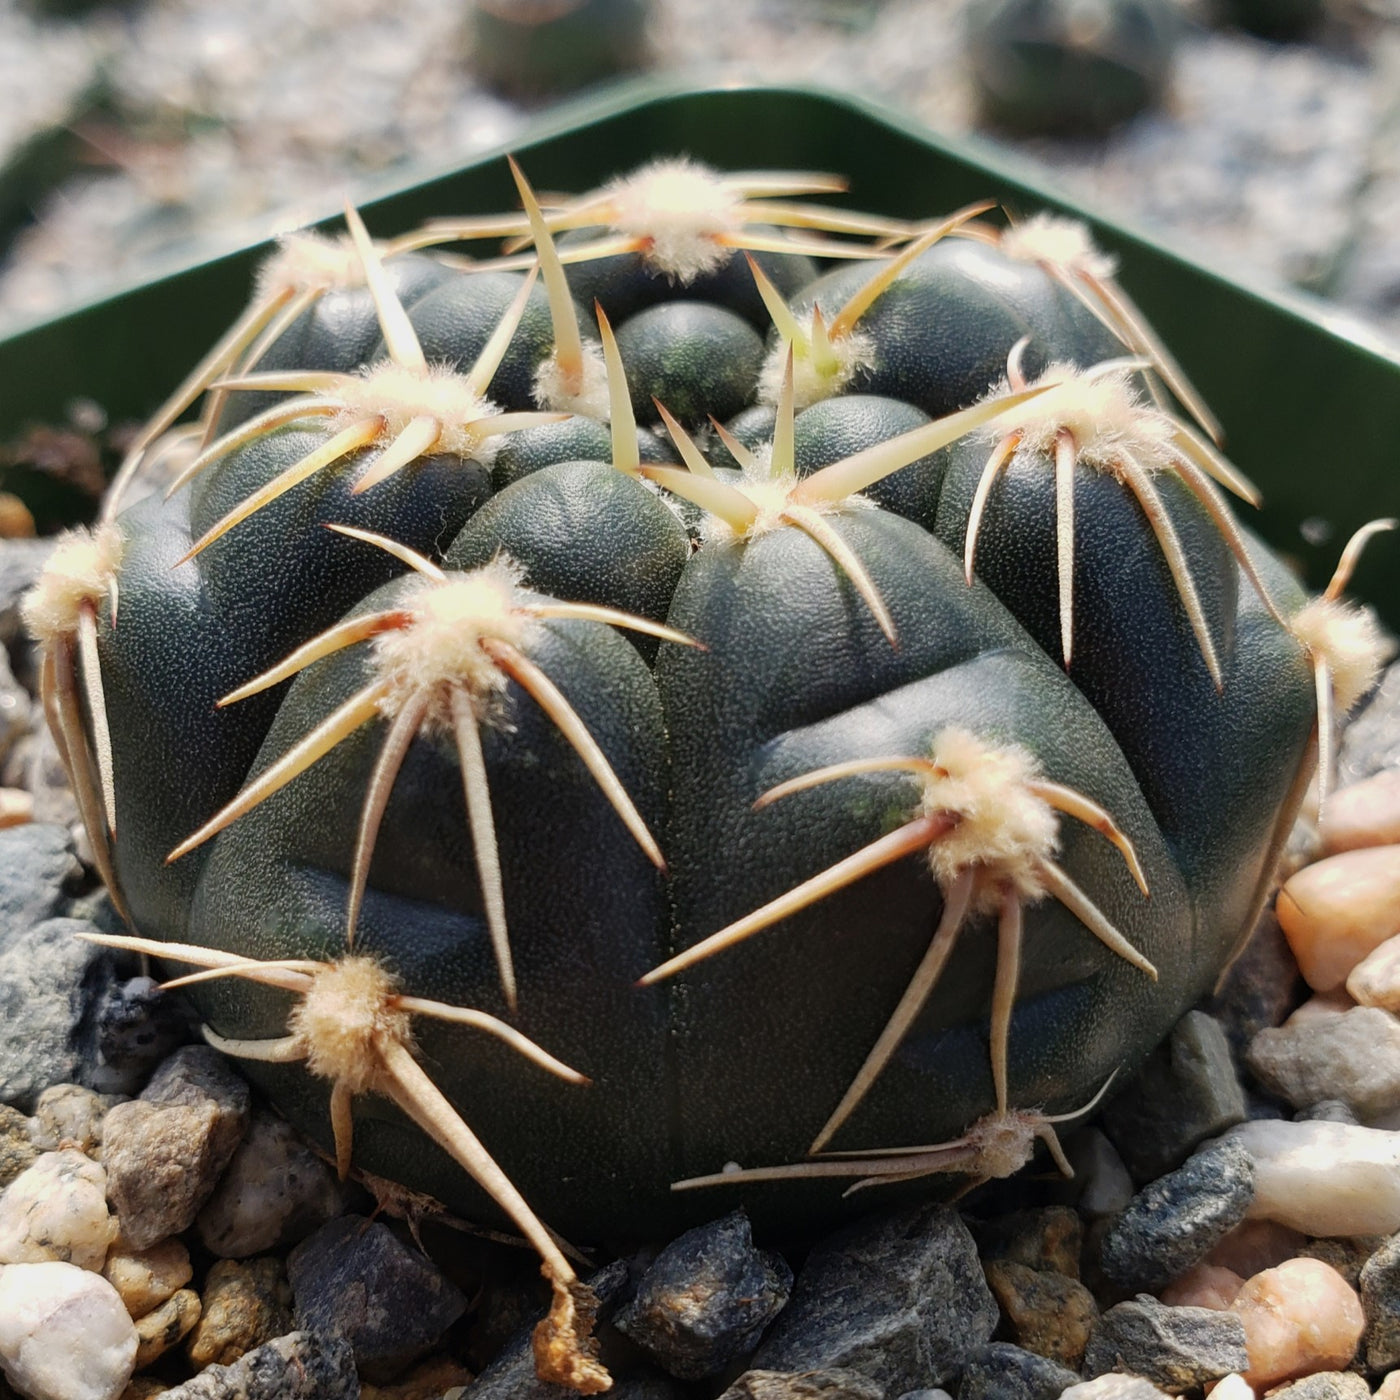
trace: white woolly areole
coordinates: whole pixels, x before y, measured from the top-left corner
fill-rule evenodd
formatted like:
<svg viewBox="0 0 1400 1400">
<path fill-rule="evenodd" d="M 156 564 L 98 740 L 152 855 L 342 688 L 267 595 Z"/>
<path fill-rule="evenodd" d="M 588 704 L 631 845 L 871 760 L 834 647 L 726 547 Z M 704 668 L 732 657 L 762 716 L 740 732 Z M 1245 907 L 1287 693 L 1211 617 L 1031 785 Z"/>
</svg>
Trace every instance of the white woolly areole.
<svg viewBox="0 0 1400 1400">
<path fill-rule="evenodd" d="M 260 297 L 288 290 L 327 292 L 333 290 L 364 287 L 366 283 L 363 261 L 348 234 L 330 237 L 314 231 L 299 231 L 279 237 L 276 250 L 265 259 L 257 272 L 257 286 Z"/>
<path fill-rule="evenodd" d="M 794 472 L 774 472 L 771 461 L 772 445 L 770 441 L 752 448 L 753 465 L 744 469 L 740 480 L 732 484 L 757 507 L 758 513 L 753 523 L 741 531 L 737 531 L 725 520 L 707 513 L 700 524 L 701 541 L 728 540 L 736 537 L 751 540 L 779 528 L 793 528 L 783 515 L 792 505 L 791 494 L 801 480 Z M 830 502 L 821 500 L 803 503 L 806 508 L 821 516 L 851 509 L 874 509 L 874 503 L 864 495 L 854 494 L 839 501 Z"/>
<path fill-rule="evenodd" d="M 35 585 L 21 597 L 21 618 L 30 635 L 41 643 L 75 635 L 81 610 L 107 596 L 121 560 L 125 539 L 120 529 L 110 522 L 94 529 L 80 528 L 61 534 Z"/>
<path fill-rule="evenodd" d="M 543 410 L 576 414 L 601 422 L 610 421 L 610 406 L 607 373 L 601 345 L 587 340 L 583 345 L 582 386 L 576 394 L 567 390 L 563 373 L 554 354 L 541 361 L 536 372 L 533 388 L 534 402 Z"/>
<path fill-rule="evenodd" d="M 1030 753 L 1016 745 L 993 746 L 960 726 L 948 726 L 935 736 L 930 757 L 941 773 L 924 777 L 920 815 L 957 814 L 958 824 L 929 846 L 928 861 L 935 878 L 946 891 L 961 873 L 970 869 L 978 871 L 973 906 L 981 913 L 996 910 L 1008 885 L 1024 900 L 1033 901 L 1045 894 L 1040 866 L 1054 856 L 1058 840 L 1058 819 L 1049 804 L 1026 786 L 1039 776 L 1038 765 Z"/>
<path fill-rule="evenodd" d="M 654 160 L 629 175 L 613 180 L 606 188 L 612 230 L 623 235 L 646 240 L 643 258 L 672 281 L 685 285 L 721 266 L 731 255 L 731 250 L 715 241 L 718 236 L 735 232 L 742 226 L 737 200 L 716 172 L 687 158 Z"/>
<path fill-rule="evenodd" d="M 875 341 L 859 329 L 830 340 L 831 359 L 820 364 L 809 349 L 796 348 L 793 355 L 793 377 L 794 407 L 799 410 L 840 393 L 859 370 L 873 366 L 876 354 Z M 767 354 L 758 382 L 758 402 L 770 406 L 776 405 L 781 394 L 786 372 L 789 342 L 781 339 Z"/>
<path fill-rule="evenodd" d="M 1077 460 L 1088 467 L 1117 476 L 1124 452 L 1149 473 L 1171 468 L 1179 454 L 1173 440 L 1177 427 L 1168 416 L 1142 402 L 1129 369 L 1099 373 L 1056 362 L 1029 387 L 1051 384 L 1054 388 L 1003 413 L 981 433 L 987 439 L 1019 435 L 1016 459 L 1053 456 L 1060 433 L 1067 430 L 1074 440 Z M 1003 381 L 989 397 L 1011 393 L 1010 385 Z"/>
<path fill-rule="evenodd" d="M 1046 1121 L 1043 1115 L 1033 1110 L 1013 1110 L 1004 1114 L 992 1113 L 975 1122 L 965 1135 L 966 1145 L 977 1153 L 977 1173 L 992 1179 L 1006 1179 L 1018 1173 L 1034 1156 L 1038 1133 Z"/>
<path fill-rule="evenodd" d="M 1376 615 L 1368 607 L 1318 597 L 1304 606 L 1290 620 L 1290 630 L 1313 655 L 1326 663 L 1331 673 L 1335 707 L 1344 716 L 1377 682 L 1381 669 L 1395 650 L 1395 643 L 1384 631 Z"/>
<path fill-rule="evenodd" d="M 537 622 L 520 611 L 523 569 L 507 556 L 499 554 L 491 563 L 468 573 L 450 574 L 443 583 L 424 578 L 405 605 L 413 618 L 406 626 L 379 634 L 372 643 L 375 668 L 382 679 L 389 681 L 390 693 L 380 706 L 389 716 L 398 713 L 412 700 L 427 694 L 430 702 L 425 722 L 440 729 L 451 725 L 451 691 L 466 690 L 478 718 L 486 718 L 507 681 L 481 643 L 493 639 L 524 647 Z"/>
<path fill-rule="evenodd" d="M 352 956 L 312 973 L 312 985 L 290 1014 L 287 1030 L 305 1046 L 307 1067 L 314 1075 L 334 1082 L 356 1094 L 373 1090 L 381 1061 L 377 1045 L 386 1039 L 406 1046 L 411 1043 L 409 1016 L 392 1001 L 398 989 L 394 977 L 370 957 Z"/>
<path fill-rule="evenodd" d="M 1001 252 L 1014 261 L 1030 263 L 1049 263 L 1072 273 L 1087 274 L 1101 280 L 1113 277 L 1117 266 L 1116 259 L 1098 248 L 1083 222 L 1043 212 L 1004 230 L 998 245 Z"/>
<path fill-rule="evenodd" d="M 496 435 L 488 434 L 489 420 L 501 411 L 493 402 L 472 392 L 464 376 L 444 365 L 431 366 L 425 371 L 404 367 L 387 360 L 365 368 L 359 375 L 348 376 L 337 392 L 343 407 L 333 426 L 339 429 L 375 416 L 384 419 L 383 442 L 392 441 L 414 418 L 429 417 L 439 424 L 439 439 L 430 451 L 472 458 L 489 467 L 496 451 Z"/>
</svg>

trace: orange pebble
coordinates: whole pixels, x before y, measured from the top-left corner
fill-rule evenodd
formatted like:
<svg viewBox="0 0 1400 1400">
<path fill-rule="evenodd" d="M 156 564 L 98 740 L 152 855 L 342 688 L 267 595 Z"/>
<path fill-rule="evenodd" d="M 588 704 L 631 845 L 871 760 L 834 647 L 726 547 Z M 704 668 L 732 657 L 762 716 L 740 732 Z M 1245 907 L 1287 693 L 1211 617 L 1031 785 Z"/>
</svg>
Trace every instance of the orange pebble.
<svg viewBox="0 0 1400 1400">
<path fill-rule="evenodd" d="M 1400 844 L 1344 852 L 1303 868 L 1289 879 L 1278 895 L 1276 914 L 1305 979 L 1315 989 L 1324 993 L 1341 987 L 1352 969 L 1374 949 L 1400 930 Z"/>
</svg>

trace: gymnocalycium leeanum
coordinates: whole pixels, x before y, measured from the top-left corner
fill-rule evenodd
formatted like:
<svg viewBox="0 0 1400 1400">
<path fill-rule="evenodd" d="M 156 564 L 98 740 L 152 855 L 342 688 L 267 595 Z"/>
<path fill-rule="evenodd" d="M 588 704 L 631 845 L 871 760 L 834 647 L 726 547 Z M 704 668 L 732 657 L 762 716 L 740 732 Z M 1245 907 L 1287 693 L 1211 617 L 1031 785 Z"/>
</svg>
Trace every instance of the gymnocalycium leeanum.
<svg viewBox="0 0 1400 1400">
<path fill-rule="evenodd" d="M 716 171 L 668 157 L 589 193 L 541 204 L 517 169 L 521 210 L 440 221 L 377 243 L 350 209 L 344 235 L 296 234 L 271 254 L 245 314 L 159 409 L 121 470 L 99 524 L 65 539 L 25 609 L 41 651 L 45 703 L 102 872 L 132 933 L 109 939 L 175 966 L 217 1044 L 337 1159 L 523 1233 L 540 1254 L 557 1302 L 535 1339 L 540 1375 L 592 1392 L 609 1383 L 588 1342 L 591 1300 L 556 1241 L 637 1238 L 740 1203 L 778 1227 L 830 1218 L 850 1191 L 951 1172 L 973 1180 L 1012 1174 L 1076 1115 L 1134 1067 L 1221 970 L 1253 923 L 1319 754 L 1326 776 L 1336 720 L 1371 684 L 1386 648 L 1372 615 L 1338 599 L 1354 549 L 1325 598 L 1311 600 L 1225 504 L 1255 491 L 1219 450 L 1219 427 L 1080 227 L 1045 216 L 1002 228 L 982 204 L 918 225 L 840 210 L 831 175 Z"/>
</svg>

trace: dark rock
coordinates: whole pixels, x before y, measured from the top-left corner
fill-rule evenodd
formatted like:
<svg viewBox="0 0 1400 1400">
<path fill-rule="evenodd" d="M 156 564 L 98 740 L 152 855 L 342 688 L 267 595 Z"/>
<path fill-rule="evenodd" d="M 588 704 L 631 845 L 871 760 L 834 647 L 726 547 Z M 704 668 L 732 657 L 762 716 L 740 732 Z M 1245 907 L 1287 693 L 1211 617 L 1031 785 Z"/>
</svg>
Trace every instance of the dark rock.
<svg viewBox="0 0 1400 1400">
<path fill-rule="evenodd" d="M 95 1025 L 97 1012 L 116 976 L 111 954 L 75 936 L 93 927 L 82 920 L 50 917 L 41 922 L 6 927 L 0 913 L 0 1101 L 29 1111 L 42 1091 L 58 1083 L 87 1081 L 95 1060 Z M 39 906 L 62 902 L 56 886 L 51 886 L 48 895 L 35 895 L 22 919 Z M 4 862 L 0 857 L 0 904 L 8 898 Z M 10 889 L 11 909 L 23 906 L 23 899 Z M 72 849 L 63 847 L 69 861 Z"/>
<path fill-rule="evenodd" d="M 276 1339 L 250 1352 L 231 1366 L 211 1365 L 192 1380 L 161 1392 L 161 1400 L 358 1400 L 361 1392 L 350 1345 L 342 1339 L 320 1335 L 310 1331 L 298 1331 Z"/>
<path fill-rule="evenodd" d="M 1270 1400 L 1369 1400 L 1372 1393 L 1368 1384 L 1360 1375 L 1348 1372 L 1320 1372 L 1283 1387 L 1269 1392 Z"/>
<path fill-rule="evenodd" d="M 1113 1371 L 1127 1371 L 1171 1391 L 1181 1391 L 1249 1368 L 1243 1321 L 1233 1313 L 1198 1307 L 1169 1307 L 1144 1294 L 1107 1310 L 1091 1339 L 1085 1359 L 1085 1371 L 1094 1376 Z"/>
<path fill-rule="evenodd" d="M 1294 1121 L 1301 1122 L 1316 1121 L 1341 1123 L 1356 1126 L 1359 1121 L 1346 1101 L 1338 1099 L 1326 1099 L 1300 1110 L 1294 1114 Z"/>
<path fill-rule="evenodd" d="M 1006 1259 L 990 1261 L 986 1266 L 986 1278 L 1010 1325 L 1015 1341 L 1022 1347 L 1070 1369 L 1080 1366 L 1090 1337 L 1098 1320 L 1098 1310 L 1092 1294 L 1083 1284 L 1058 1272 L 1036 1270 Z"/>
<path fill-rule="evenodd" d="M 1133 1082 L 1107 1105 L 1101 1123 L 1137 1182 L 1151 1181 L 1178 1166 L 1202 1142 L 1227 1130 L 1247 1117 L 1244 1095 L 1221 1023 L 1202 1011 L 1191 1011 L 1178 1022 L 1167 1042 L 1155 1050 Z"/>
<path fill-rule="evenodd" d="M 1218 1019 L 1236 1056 L 1242 1056 L 1258 1032 L 1280 1025 L 1298 1003 L 1304 988 L 1297 964 L 1271 906 L 1262 913 L 1247 945 L 1231 967 L 1221 987 L 1208 1004 L 1208 1011 Z"/>
<path fill-rule="evenodd" d="M 1057 1400 L 1064 1390 L 1079 1380 L 1078 1374 L 1054 1361 L 1008 1343 L 994 1342 L 969 1359 L 965 1367 L 959 1392 L 959 1400 Z"/>
<path fill-rule="evenodd" d="M 83 874 L 66 827 L 33 823 L 0 831 L 0 953 L 7 953 L 18 943 L 23 943 L 33 926 L 66 912 L 66 901 Z"/>
<path fill-rule="evenodd" d="M 387 1379 L 426 1353 L 466 1309 L 466 1297 L 421 1253 L 402 1243 L 387 1226 L 354 1215 L 335 1218 L 292 1251 L 286 1263 L 298 1322 L 305 1329 L 338 1334 L 350 1342 L 358 1368 L 369 1380 Z"/>
<path fill-rule="evenodd" d="M 1083 1241 L 1083 1222 L 1075 1210 L 1062 1206 L 1052 1206 L 1046 1208 L 1016 1212 L 973 1227 L 983 1260 L 1005 1259 L 1038 1271 L 1049 1270 L 1077 1280 L 1080 1269 L 1080 1257 Z"/>
<path fill-rule="evenodd" d="M 141 975 L 114 985 L 98 1010 L 97 1024 L 98 1063 L 93 1078 L 94 1086 L 108 1093 L 138 1093 L 150 1074 L 174 1049 L 197 1038 L 197 1024 L 188 1003 L 174 994 L 162 992 L 155 980 Z"/>
<path fill-rule="evenodd" d="M 879 1385 L 857 1372 L 841 1368 L 831 1368 L 797 1373 L 756 1370 L 746 1372 L 721 1396 L 719 1400 L 885 1400 L 886 1392 Z"/>
<path fill-rule="evenodd" d="M 1367 1324 L 1363 1340 L 1367 1365 L 1373 1371 L 1382 1372 L 1400 1365 L 1400 1235 L 1396 1235 L 1375 1251 L 1360 1271 L 1359 1290 Z"/>
<path fill-rule="evenodd" d="M 846 1368 L 862 1373 L 893 1394 L 932 1383 L 941 1385 L 956 1376 L 966 1358 L 990 1339 L 999 1312 L 984 1280 L 971 1235 L 958 1215 L 946 1207 L 927 1204 L 866 1218 L 814 1247 L 798 1279 L 791 1300 L 753 1359 L 756 1369 L 795 1371 Z"/>
<path fill-rule="evenodd" d="M 1254 1167 L 1248 1153 L 1237 1142 L 1224 1141 L 1198 1152 L 1176 1171 L 1152 1183 L 1136 1196 L 1104 1237 L 1099 1263 L 1105 1276 L 1122 1287 L 1157 1290 L 1202 1259 L 1219 1239 L 1243 1219 L 1254 1195 Z"/>
<path fill-rule="evenodd" d="M 763 1331 L 786 1303 L 792 1287 L 792 1272 L 780 1255 L 755 1249 L 747 1216 L 740 1211 L 685 1233 L 663 1250 L 639 1283 L 635 1297 L 615 1318 L 616 1328 L 644 1348 L 669 1373 L 681 1379 L 699 1379 L 713 1375 L 757 1345 Z"/>
</svg>

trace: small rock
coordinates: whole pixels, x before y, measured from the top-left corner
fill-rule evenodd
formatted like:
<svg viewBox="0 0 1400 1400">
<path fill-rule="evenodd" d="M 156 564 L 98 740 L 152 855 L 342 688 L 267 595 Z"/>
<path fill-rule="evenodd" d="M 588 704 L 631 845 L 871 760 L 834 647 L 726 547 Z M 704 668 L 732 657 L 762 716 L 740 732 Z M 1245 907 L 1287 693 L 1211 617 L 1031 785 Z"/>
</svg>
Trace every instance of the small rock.
<svg viewBox="0 0 1400 1400">
<path fill-rule="evenodd" d="M 1349 1105 L 1361 1120 L 1373 1119 L 1400 1106 L 1400 1019 L 1386 1011 L 1364 1005 L 1342 1009 L 1329 1005 L 1306 1004 L 1279 1028 L 1261 1032 L 1249 1048 L 1248 1063 L 1264 1088 L 1299 1109 L 1326 1099 L 1340 1099 Z"/>
<path fill-rule="evenodd" d="M 1358 1120 L 1348 1104 L 1341 1099 L 1325 1099 L 1298 1111 L 1294 1116 L 1294 1122 L 1332 1122 L 1358 1125 Z"/>
<path fill-rule="evenodd" d="M 1384 1380 L 1374 1394 L 1374 1400 L 1400 1400 L 1400 1370 L 1392 1371 Z"/>
<path fill-rule="evenodd" d="M 965 1366 L 959 1392 L 959 1400 L 1057 1400 L 1063 1390 L 1079 1381 L 1077 1373 L 1044 1356 L 1004 1342 L 993 1342 L 970 1358 Z"/>
<path fill-rule="evenodd" d="M 1366 1324 L 1360 1299 L 1336 1270 L 1316 1259 L 1293 1259 L 1248 1280 L 1230 1308 L 1244 1325 L 1249 1355 L 1248 1368 L 1240 1367 L 1250 1384 L 1261 1389 L 1320 1370 L 1334 1370 L 1346 1366 L 1354 1355 Z"/>
<path fill-rule="evenodd" d="M 114 962 L 109 953 L 74 936 L 94 927 L 83 919 L 53 918 L 27 926 L 20 932 L 5 928 L 0 913 L 0 1100 L 29 1110 L 41 1092 L 52 1085 L 82 1080 L 94 1060 L 95 1013 L 114 977 Z M 54 828 L 32 827 L 0 832 L 0 843 L 24 831 L 50 831 Z M 0 906 L 7 897 L 4 861 L 0 858 Z M 73 860 L 65 839 L 62 855 Z"/>
<path fill-rule="evenodd" d="M 0 542 L 0 642 L 9 645 L 22 635 L 19 607 L 20 597 L 35 584 L 55 544 L 54 538 L 41 539 L 6 539 Z"/>
<path fill-rule="evenodd" d="M 1348 995 L 1362 1006 L 1375 1007 L 1390 1012 L 1400 1011 L 1400 933 L 1381 943 L 1352 969 L 1346 980 L 1345 988 Z"/>
<path fill-rule="evenodd" d="M 110 1100 L 82 1085 L 66 1083 L 51 1086 L 40 1094 L 35 1107 L 32 1132 L 36 1145 L 48 1151 L 67 1146 L 91 1155 L 102 1141 L 102 1122 L 112 1104 Z"/>
<path fill-rule="evenodd" d="M 1243 1280 L 1301 1254 L 1308 1238 L 1297 1230 L 1268 1219 L 1248 1219 L 1237 1226 L 1212 1249 L 1205 1262 L 1232 1270 Z"/>
<path fill-rule="evenodd" d="M 30 1120 L 22 1113 L 8 1105 L 0 1104 L 0 1192 L 9 1185 L 37 1159 L 40 1150 L 30 1136 Z"/>
<path fill-rule="evenodd" d="M 1327 854 L 1400 843 L 1400 767 L 1393 767 L 1336 791 L 1329 798 L 1319 827 Z"/>
<path fill-rule="evenodd" d="M 1144 1293 L 1105 1312 L 1089 1344 L 1084 1368 L 1095 1375 L 1118 1369 L 1141 1376 L 1168 1390 L 1179 1391 L 1222 1378 L 1232 1372 L 1245 1370 L 1252 1357 L 1246 1349 L 1246 1331 L 1240 1319 L 1228 1313 L 1204 1308 L 1167 1306 Z"/>
<path fill-rule="evenodd" d="M 1220 1022 L 1236 1056 L 1242 1056 L 1259 1031 L 1279 1025 L 1297 1003 L 1302 982 L 1297 963 L 1271 907 L 1263 912 L 1244 950 L 1232 965 L 1222 986 L 1208 1003 L 1208 1009 Z"/>
<path fill-rule="evenodd" d="M 1396 1235 L 1380 1247 L 1365 1264 L 1359 1275 L 1359 1289 L 1367 1322 L 1365 1338 L 1367 1366 L 1374 1371 L 1381 1371 L 1400 1366 L 1400 1235 Z"/>
<path fill-rule="evenodd" d="M 1333 1371 L 1324 1373 L 1316 1373 L 1285 1387 L 1270 1391 L 1270 1400 L 1371 1400 L 1370 1387 L 1362 1377 L 1353 1373 Z"/>
<path fill-rule="evenodd" d="M 1164 1288 L 1160 1294 L 1160 1301 L 1171 1307 L 1191 1306 L 1222 1310 L 1228 1308 L 1243 1286 L 1245 1278 L 1228 1268 L 1203 1262 L 1196 1265 Z"/>
<path fill-rule="evenodd" d="M 68 831 L 62 826 L 36 823 L 0 832 L 0 952 L 8 951 L 17 940 L 23 941 L 31 928 L 62 913 L 70 890 L 82 879 L 82 868 L 76 858 Z"/>
<path fill-rule="evenodd" d="M 1006 1259 L 1038 1271 L 1052 1271 L 1077 1280 L 1080 1275 L 1080 1258 L 1083 1245 L 1083 1223 L 1077 1211 L 1061 1206 L 1052 1206 L 1042 1209 L 1017 1212 L 986 1223 L 974 1230 L 983 1260 Z"/>
<path fill-rule="evenodd" d="M 138 1376 L 133 1378 L 122 1392 L 118 1400 L 155 1400 L 155 1397 L 167 1394 L 171 1387 L 164 1381 L 151 1377 Z"/>
<path fill-rule="evenodd" d="M 1255 1400 L 1255 1392 L 1241 1374 L 1233 1373 L 1221 1381 L 1210 1393 L 1212 1400 Z"/>
<path fill-rule="evenodd" d="M 137 1320 L 136 1325 L 139 1342 L 135 1365 L 137 1369 L 144 1369 L 185 1338 L 198 1321 L 201 1311 L 201 1302 L 198 1294 L 189 1289 L 180 1289 L 163 1303 Z"/>
<path fill-rule="evenodd" d="M 118 1231 L 118 1222 L 108 1211 L 104 1168 L 74 1149 L 44 1153 L 0 1195 L 0 1264 L 60 1262 L 99 1272 Z"/>
<path fill-rule="evenodd" d="M 1109 1373 L 1069 1387 L 1062 1392 L 1060 1400 L 1171 1400 L 1168 1396 L 1149 1381 L 1141 1377 L 1118 1373 Z"/>
<path fill-rule="evenodd" d="M 219 1260 L 209 1269 L 202 1296 L 203 1309 L 186 1346 L 189 1359 L 198 1369 L 214 1364 L 228 1366 L 256 1348 L 292 1329 L 291 1292 L 281 1261 L 272 1257 L 249 1260 Z"/>
<path fill-rule="evenodd" d="M 1133 1082 L 1110 1102 L 1103 1113 L 1102 1126 L 1139 1182 L 1152 1181 L 1179 1165 L 1201 1143 L 1247 1118 L 1245 1101 L 1222 1024 L 1202 1011 L 1191 1011 L 1178 1022 L 1167 1042 L 1155 1050 Z"/>
<path fill-rule="evenodd" d="M 116 1400 L 130 1378 L 138 1343 L 136 1329 L 115 1290 L 100 1275 L 67 1263 L 47 1262 L 0 1266 L 0 1366 L 21 1394 L 67 1400 Z"/>
<path fill-rule="evenodd" d="M 1338 761 L 1338 779 L 1341 784 L 1350 785 L 1384 769 L 1400 766 L 1400 663 L 1392 663 L 1383 674 L 1380 683 L 1363 708 L 1348 724 L 1344 733 Z"/>
<path fill-rule="evenodd" d="M 1016 1342 L 1025 1349 L 1072 1369 L 1078 1369 L 1099 1316 L 1092 1293 L 1081 1283 L 1060 1273 L 1032 1269 L 1009 1260 L 993 1260 L 985 1266 L 986 1278 L 1011 1327 Z"/>
<path fill-rule="evenodd" d="M 107 1092 L 137 1093 L 153 1070 L 178 1047 L 198 1039 L 196 1023 L 189 1007 L 178 995 L 164 992 L 151 977 L 139 976 L 122 981 L 113 987 L 99 1009 L 97 1024 L 98 1067 L 93 1080 Z"/>
<path fill-rule="evenodd" d="M 215 1255 L 225 1258 L 246 1258 L 298 1242 L 346 1209 L 345 1193 L 332 1168 L 307 1145 L 292 1126 L 280 1118 L 263 1112 L 255 1113 L 249 1130 L 196 1221 L 201 1242 Z"/>
<path fill-rule="evenodd" d="M 1137 1196 L 1109 1230 L 1101 1250 L 1101 1266 L 1106 1277 L 1124 1287 L 1145 1290 L 1158 1289 L 1199 1261 L 1247 1214 L 1254 1194 L 1254 1170 L 1249 1154 L 1242 1145 L 1228 1139 L 1195 1153 L 1182 1167 L 1152 1183 Z"/>
<path fill-rule="evenodd" d="M 361 1392 L 350 1345 L 344 1339 L 311 1331 L 299 1331 L 282 1336 L 256 1349 L 231 1366 L 210 1366 L 193 1379 L 164 1392 L 161 1400 L 359 1400 Z"/>
<path fill-rule="evenodd" d="M 1092 1220 L 1114 1215 L 1126 1208 L 1134 1193 L 1133 1181 L 1118 1151 L 1098 1128 L 1088 1128 L 1076 1133 L 1066 1149 L 1075 1172 L 1075 1180 L 1083 1184 L 1077 1204 L 1079 1215 Z"/>
<path fill-rule="evenodd" d="M 799 1373 L 752 1370 L 745 1373 L 721 1395 L 720 1400 L 885 1400 L 886 1390 L 858 1372 L 841 1368 L 830 1368 Z"/>
<path fill-rule="evenodd" d="M 435 1357 L 422 1362 L 397 1382 L 381 1387 L 366 1383 L 361 1385 L 361 1400 L 442 1400 L 444 1393 L 456 1388 L 464 1388 L 472 1379 L 471 1372 L 449 1357 Z"/>
<path fill-rule="evenodd" d="M 754 1358 L 756 1368 L 779 1370 L 847 1368 L 862 1372 L 892 1394 L 930 1383 L 942 1384 L 954 1378 L 967 1357 L 989 1340 L 998 1320 L 998 1308 L 984 1280 L 972 1238 L 958 1214 L 946 1208 L 927 1204 L 869 1217 L 824 1240 L 810 1253 L 788 1304 Z"/>
<path fill-rule="evenodd" d="M 1349 973 L 1365 956 L 1400 929 L 1400 846 L 1386 846 L 1344 852 L 1303 868 L 1285 883 L 1276 900 L 1277 915 L 1308 984 L 1325 993 L 1341 987 Z"/>
<path fill-rule="evenodd" d="M 114 1106 L 104 1123 L 104 1161 L 108 1170 L 110 1196 L 121 1218 L 124 1237 L 134 1248 L 143 1248 L 188 1228 L 213 1189 L 247 1128 L 251 1099 L 246 1085 L 207 1047 L 189 1045 L 165 1061 L 139 1099 Z"/>
<path fill-rule="evenodd" d="M 350 1341 L 358 1369 L 370 1379 L 388 1379 L 427 1352 L 466 1309 L 466 1300 L 458 1288 L 441 1274 L 426 1256 L 404 1245 L 385 1225 L 352 1215 L 334 1219 L 294 1249 L 286 1262 L 298 1324 L 307 1329 L 336 1333 Z"/>
<path fill-rule="evenodd" d="M 1360 1274 L 1366 1263 L 1387 1242 L 1382 1235 L 1350 1238 L 1320 1238 L 1309 1241 L 1297 1251 L 1297 1257 L 1317 1258 L 1335 1269 L 1352 1288 L 1359 1287 Z"/>
<path fill-rule="evenodd" d="M 0 644 L 0 761 L 4 758 L 18 741 L 33 728 L 32 705 L 28 693 L 15 679 L 10 664 L 8 650 Z"/>
<path fill-rule="evenodd" d="M 22 784 L 33 796 L 33 819 L 36 824 L 63 828 L 79 859 L 91 865 L 92 854 L 81 820 L 76 799 L 70 786 L 66 767 L 58 752 L 52 733 L 45 724 L 33 738 L 32 747 L 27 747 L 29 765 Z"/>
<path fill-rule="evenodd" d="M 1230 1138 L 1245 1147 L 1255 1165 L 1255 1194 L 1248 1213 L 1253 1217 L 1272 1220 L 1312 1236 L 1390 1235 L 1400 1231 L 1400 1133 L 1322 1122 L 1297 1123 L 1275 1120 L 1243 1124 L 1231 1131 Z"/>
<path fill-rule="evenodd" d="M 616 1328 L 643 1347 L 668 1373 L 687 1381 L 711 1376 L 756 1347 L 763 1331 L 787 1302 L 792 1286 L 792 1272 L 781 1256 L 754 1248 L 747 1216 L 738 1210 L 721 1219 L 689 1231 L 664 1248 L 638 1285 L 636 1296 L 615 1318 Z"/>
<path fill-rule="evenodd" d="M 120 1239 L 109 1253 L 102 1270 L 103 1275 L 115 1288 L 133 1319 L 139 1319 L 164 1303 L 191 1280 L 193 1272 L 188 1251 L 179 1238 L 170 1238 L 142 1251 L 128 1250 Z"/>
</svg>

